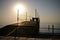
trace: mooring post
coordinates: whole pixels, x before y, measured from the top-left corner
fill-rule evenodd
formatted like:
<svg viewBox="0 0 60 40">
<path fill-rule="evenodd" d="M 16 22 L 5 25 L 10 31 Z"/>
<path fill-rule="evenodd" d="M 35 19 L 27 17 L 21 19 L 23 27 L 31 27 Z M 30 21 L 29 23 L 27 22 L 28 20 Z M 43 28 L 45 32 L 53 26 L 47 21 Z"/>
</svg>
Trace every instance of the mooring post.
<svg viewBox="0 0 60 40">
<path fill-rule="evenodd" d="M 54 25 L 52 25 L 52 35 L 54 35 Z"/>
<path fill-rule="evenodd" d="M 50 33 L 50 25 L 48 25 L 48 30 Z"/>
</svg>

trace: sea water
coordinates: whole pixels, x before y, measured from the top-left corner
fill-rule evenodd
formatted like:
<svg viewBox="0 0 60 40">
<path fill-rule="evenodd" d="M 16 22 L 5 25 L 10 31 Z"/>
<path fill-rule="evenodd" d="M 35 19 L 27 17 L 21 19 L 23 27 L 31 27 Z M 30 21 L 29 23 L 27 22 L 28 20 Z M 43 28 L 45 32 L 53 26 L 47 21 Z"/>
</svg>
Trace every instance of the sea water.
<svg viewBox="0 0 60 40">
<path fill-rule="evenodd" d="M 54 33 L 60 33 L 60 23 L 40 23 L 39 33 L 40 32 L 51 33 L 52 33 L 52 25 L 54 25 Z M 48 25 L 50 25 L 50 29 L 48 31 Z"/>
</svg>

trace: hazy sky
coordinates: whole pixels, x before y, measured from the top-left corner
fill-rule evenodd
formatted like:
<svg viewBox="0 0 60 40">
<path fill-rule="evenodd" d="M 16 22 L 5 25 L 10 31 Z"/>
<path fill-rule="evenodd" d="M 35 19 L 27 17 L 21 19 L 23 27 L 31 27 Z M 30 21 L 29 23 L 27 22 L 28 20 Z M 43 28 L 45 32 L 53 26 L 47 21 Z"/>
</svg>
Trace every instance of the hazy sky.
<svg viewBox="0 0 60 40">
<path fill-rule="evenodd" d="M 15 23 L 16 21 L 16 13 L 14 9 L 15 5 L 19 3 L 20 3 L 26 6 L 28 13 L 28 19 L 32 17 L 34 17 L 34 12 L 35 14 L 34 10 L 37 9 L 38 11 L 38 13 L 40 17 L 41 22 L 45 22 L 43 23 L 47 22 L 46 23 L 50 22 L 55 23 L 60 23 L 60 0 L 0 0 L 0 25 L 10 24 L 11 23 Z M 20 17 L 21 19 L 21 16 L 24 16 L 22 18 L 26 19 L 25 18 L 25 14 L 23 15 L 20 15 Z"/>
</svg>

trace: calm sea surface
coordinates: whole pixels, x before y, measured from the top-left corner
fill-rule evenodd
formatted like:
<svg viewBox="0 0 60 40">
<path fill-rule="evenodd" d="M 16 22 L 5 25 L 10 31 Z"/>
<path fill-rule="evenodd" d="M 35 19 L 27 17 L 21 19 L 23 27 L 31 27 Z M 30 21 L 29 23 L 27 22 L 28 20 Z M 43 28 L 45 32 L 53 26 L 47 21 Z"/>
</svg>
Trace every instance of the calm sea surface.
<svg viewBox="0 0 60 40">
<path fill-rule="evenodd" d="M 40 26 L 40 30 L 39 28 L 40 32 L 47 32 L 52 33 L 52 25 L 54 25 L 54 33 L 60 33 L 60 23 L 41 23 Z M 50 29 L 48 31 L 48 25 L 50 25 Z"/>
</svg>

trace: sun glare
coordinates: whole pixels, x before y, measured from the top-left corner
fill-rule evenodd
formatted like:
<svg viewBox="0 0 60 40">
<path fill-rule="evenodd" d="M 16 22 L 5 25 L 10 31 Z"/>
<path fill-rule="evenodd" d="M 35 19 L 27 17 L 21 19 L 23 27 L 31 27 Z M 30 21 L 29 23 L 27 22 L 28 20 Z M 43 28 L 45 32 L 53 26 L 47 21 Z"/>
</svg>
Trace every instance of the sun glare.
<svg viewBox="0 0 60 40">
<path fill-rule="evenodd" d="M 18 9 L 20 14 L 21 13 L 25 12 L 25 6 L 21 4 L 17 4 L 19 5 L 16 5 L 16 12 Z"/>
</svg>

